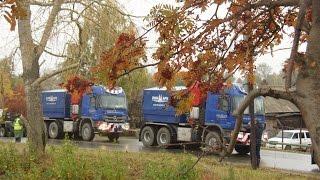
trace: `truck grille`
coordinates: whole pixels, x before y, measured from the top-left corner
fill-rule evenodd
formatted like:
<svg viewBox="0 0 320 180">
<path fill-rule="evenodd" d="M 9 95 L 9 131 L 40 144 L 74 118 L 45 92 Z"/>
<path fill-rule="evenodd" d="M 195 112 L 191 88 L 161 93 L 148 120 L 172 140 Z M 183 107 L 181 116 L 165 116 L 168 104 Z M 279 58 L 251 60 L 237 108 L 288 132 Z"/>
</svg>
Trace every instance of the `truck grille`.
<svg viewBox="0 0 320 180">
<path fill-rule="evenodd" d="M 105 119 L 105 121 L 112 122 L 121 122 L 126 120 L 126 116 L 118 116 L 120 117 L 114 116 L 107 116 Z"/>
</svg>

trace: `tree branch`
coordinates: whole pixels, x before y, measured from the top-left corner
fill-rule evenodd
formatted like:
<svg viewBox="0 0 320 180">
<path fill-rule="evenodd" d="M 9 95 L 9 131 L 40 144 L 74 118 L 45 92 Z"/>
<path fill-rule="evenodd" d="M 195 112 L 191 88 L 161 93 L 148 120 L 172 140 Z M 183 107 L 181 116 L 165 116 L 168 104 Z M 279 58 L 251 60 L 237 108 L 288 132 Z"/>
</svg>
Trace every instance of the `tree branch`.
<svg viewBox="0 0 320 180">
<path fill-rule="evenodd" d="M 42 37 L 39 44 L 36 49 L 36 57 L 37 59 L 40 57 L 44 50 L 46 46 L 52 32 L 53 26 L 54 26 L 54 22 L 61 8 L 62 3 L 63 5 L 64 0 L 55 0 L 53 6 L 53 7 L 50 14 L 45 27 Z"/>
<path fill-rule="evenodd" d="M 57 54 L 49 51 L 45 49 L 44 48 L 44 52 L 50 55 L 61 58 L 69 58 L 74 59 L 65 55 Z"/>
<path fill-rule="evenodd" d="M 119 79 L 121 77 L 127 75 L 136 70 L 148 67 L 153 66 L 155 66 L 159 64 L 161 62 L 156 62 L 158 63 L 154 63 L 140 66 L 136 67 L 133 68 L 128 71 L 127 71 L 124 73 L 118 76 Z"/>
<path fill-rule="evenodd" d="M 287 90 L 291 87 L 292 83 L 292 74 L 294 62 L 297 57 L 298 52 L 299 42 L 301 34 L 301 30 L 304 20 L 306 12 L 307 6 L 307 0 L 300 0 L 300 9 L 298 14 L 297 21 L 295 28 L 293 44 L 291 51 L 290 57 L 286 71 L 285 88 Z"/>
<path fill-rule="evenodd" d="M 46 74 L 34 81 L 31 86 L 35 86 L 39 85 L 44 81 L 54 76 L 69 70 L 77 68 L 79 65 L 79 63 L 74 63 L 76 64 L 72 64 L 68 66 L 65 66 L 67 67 L 51 72 L 53 73 Z"/>
<path fill-rule="evenodd" d="M 232 152 L 234 148 L 236 141 L 236 139 L 241 128 L 243 116 L 243 114 L 245 110 L 253 100 L 257 97 L 262 96 L 267 97 L 265 96 L 273 97 L 277 99 L 282 99 L 287 100 L 295 104 L 297 104 L 297 96 L 296 92 L 291 92 L 285 91 L 275 90 L 269 87 L 262 87 L 264 88 L 254 90 L 247 95 L 240 105 L 233 113 L 233 114 L 236 118 L 236 123 L 233 132 L 232 131 L 230 142 L 226 152 L 223 152 L 221 160 L 226 156 L 230 155 Z"/>
<path fill-rule="evenodd" d="M 52 6 L 54 5 L 54 1 L 46 2 L 42 2 L 35 0 L 30 0 L 30 4 L 33 5 L 41 6 L 45 7 Z M 82 1 L 80 0 L 64 0 L 63 4 L 76 3 L 78 3 Z"/>
<path fill-rule="evenodd" d="M 299 0 L 275 0 L 277 1 L 273 0 L 262 0 L 256 3 L 251 5 L 253 9 L 254 8 L 264 6 L 270 7 L 283 6 L 298 6 L 299 4 Z"/>
</svg>

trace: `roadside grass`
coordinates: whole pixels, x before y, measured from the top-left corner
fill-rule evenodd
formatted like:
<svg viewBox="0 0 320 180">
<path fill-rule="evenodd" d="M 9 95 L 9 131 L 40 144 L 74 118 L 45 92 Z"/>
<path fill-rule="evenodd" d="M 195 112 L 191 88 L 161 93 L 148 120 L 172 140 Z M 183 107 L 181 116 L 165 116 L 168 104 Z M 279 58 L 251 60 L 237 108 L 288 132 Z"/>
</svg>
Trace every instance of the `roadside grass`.
<svg viewBox="0 0 320 180">
<path fill-rule="evenodd" d="M 84 149 L 80 149 L 75 146 L 69 141 L 65 141 L 63 145 L 59 146 L 49 146 L 45 155 L 37 158 L 26 151 L 26 145 L 9 143 L 0 143 L 0 179 L 94 179 L 174 179 L 225 179 L 227 180 L 240 179 L 318 179 L 316 175 L 305 174 L 299 175 L 270 169 L 252 170 L 248 167 L 238 165 L 234 166 L 218 163 L 215 159 L 207 157 L 203 158 L 193 169 L 189 169 L 198 158 L 193 155 L 183 153 L 179 154 L 169 153 L 147 153 L 143 152 L 139 153 L 123 152 L 119 152 L 106 150 Z"/>
</svg>

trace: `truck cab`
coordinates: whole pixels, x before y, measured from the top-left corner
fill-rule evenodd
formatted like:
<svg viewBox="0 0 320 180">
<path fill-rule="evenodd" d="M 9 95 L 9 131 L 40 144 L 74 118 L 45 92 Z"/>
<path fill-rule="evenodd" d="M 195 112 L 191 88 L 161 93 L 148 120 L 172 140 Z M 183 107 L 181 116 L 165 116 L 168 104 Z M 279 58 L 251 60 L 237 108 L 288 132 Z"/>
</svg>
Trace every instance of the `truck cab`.
<svg viewBox="0 0 320 180">
<path fill-rule="evenodd" d="M 66 133 L 70 136 L 83 139 L 83 140 L 90 141 L 94 138 L 95 134 L 106 135 L 112 141 L 119 138 L 120 133 L 129 129 L 128 119 L 129 121 L 125 91 L 121 87 L 117 87 L 111 90 L 103 86 L 98 85 L 90 86 L 90 90 L 83 94 L 78 104 L 72 104 L 72 98 L 70 93 L 65 90 L 51 90 L 42 92 L 42 108 L 45 122 L 48 132 L 49 137 L 55 139 L 62 138 Z"/>
<path fill-rule="evenodd" d="M 129 120 L 128 114 L 126 97 L 125 93 L 122 88 L 118 87 L 112 90 L 105 88 L 101 86 L 92 86 L 92 93 L 87 93 L 83 95 L 81 106 L 81 116 L 83 119 L 88 117 L 93 121 L 95 129 L 101 135 L 106 135 L 111 140 L 119 138 L 119 134 L 124 130 L 129 130 L 128 120 Z"/>
</svg>

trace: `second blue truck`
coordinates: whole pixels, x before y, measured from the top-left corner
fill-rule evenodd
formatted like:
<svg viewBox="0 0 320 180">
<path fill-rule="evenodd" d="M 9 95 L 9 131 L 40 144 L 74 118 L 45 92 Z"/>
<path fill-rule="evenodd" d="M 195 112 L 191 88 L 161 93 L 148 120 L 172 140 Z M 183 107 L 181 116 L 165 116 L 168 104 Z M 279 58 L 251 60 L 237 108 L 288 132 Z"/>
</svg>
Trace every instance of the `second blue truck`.
<svg viewBox="0 0 320 180">
<path fill-rule="evenodd" d="M 177 116 L 174 107 L 168 106 L 168 102 L 171 97 L 165 88 L 153 88 L 145 89 L 143 93 L 143 124 L 141 128 L 139 139 L 146 147 L 155 146 L 165 146 L 169 144 L 174 144 L 178 142 L 192 142 L 201 144 L 202 143 L 212 146 L 220 147 L 222 143 L 229 143 L 231 132 L 234 128 L 236 120 L 232 113 L 239 105 L 245 97 L 247 93 L 238 85 L 234 85 L 231 87 L 225 89 L 223 93 L 214 93 L 208 92 L 205 100 L 200 106 L 191 108 L 194 109 L 188 114 L 184 114 Z M 250 120 L 249 115 L 243 115 L 243 125 L 238 137 L 235 149 L 239 154 L 245 154 L 250 152 L 249 124 Z M 255 119 L 261 123 L 265 122 L 264 102 L 262 97 L 260 97 L 255 99 Z M 190 118 L 194 119 L 198 123 L 192 124 L 188 123 Z M 187 89 L 183 87 L 176 87 L 175 91 Z M 218 149 L 216 153 L 220 153 Z"/>
</svg>

